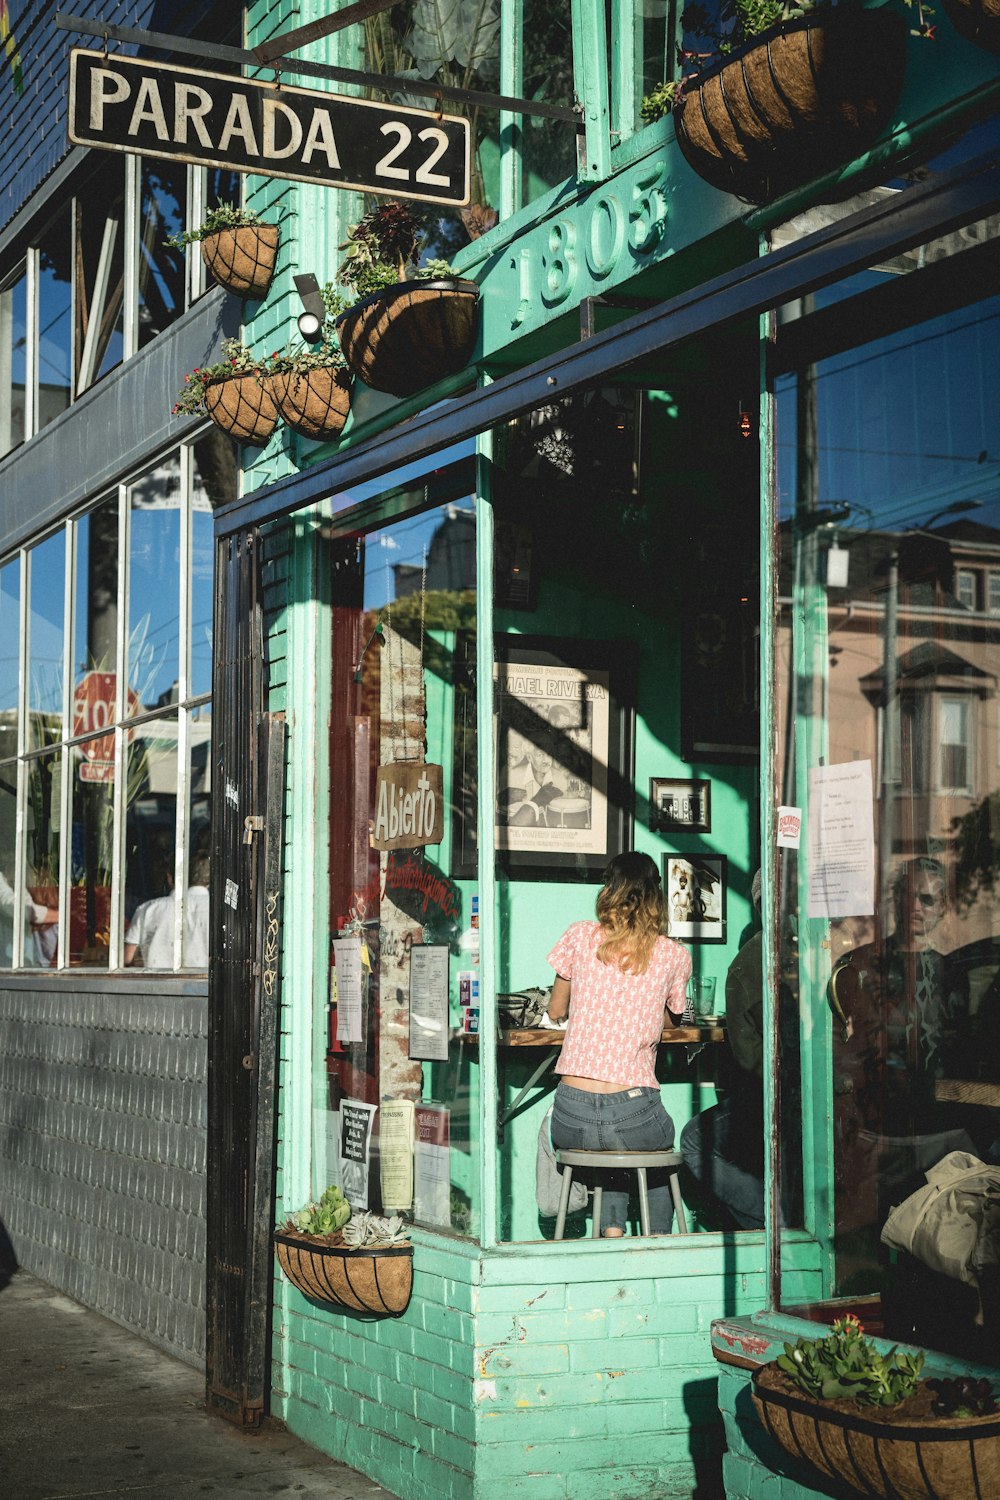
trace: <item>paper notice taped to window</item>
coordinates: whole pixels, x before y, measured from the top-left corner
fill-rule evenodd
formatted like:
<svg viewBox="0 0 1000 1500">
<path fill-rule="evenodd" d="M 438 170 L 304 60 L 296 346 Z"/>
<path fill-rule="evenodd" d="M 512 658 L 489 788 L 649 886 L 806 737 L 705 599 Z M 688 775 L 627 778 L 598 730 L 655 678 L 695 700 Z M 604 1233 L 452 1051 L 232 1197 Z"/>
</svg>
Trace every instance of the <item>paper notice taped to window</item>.
<svg viewBox="0 0 1000 1500">
<path fill-rule="evenodd" d="M 381 1193 L 384 1213 L 408 1210 L 412 1207 L 413 1196 L 414 1106 L 413 1100 L 382 1100 L 379 1111 L 379 1153 Z"/>
<path fill-rule="evenodd" d="M 874 914 L 874 831 L 872 766 L 870 760 L 858 760 L 809 770 L 807 917 L 831 918 Z"/>
</svg>

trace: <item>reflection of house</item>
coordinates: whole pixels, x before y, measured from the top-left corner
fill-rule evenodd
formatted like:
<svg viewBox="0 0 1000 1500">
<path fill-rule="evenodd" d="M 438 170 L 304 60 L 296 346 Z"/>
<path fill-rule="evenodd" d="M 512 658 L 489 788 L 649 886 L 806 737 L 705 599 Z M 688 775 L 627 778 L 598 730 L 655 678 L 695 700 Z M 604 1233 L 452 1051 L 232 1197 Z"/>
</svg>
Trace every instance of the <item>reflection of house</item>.
<svg viewBox="0 0 1000 1500">
<path fill-rule="evenodd" d="M 1000 635 L 1000 530 L 962 519 L 931 533 L 842 529 L 827 551 L 801 549 L 827 599 L 828 621 L 825 720 L 831 764 L 862 754 L 871 760 L 883 839 L 888 832 L 891 846 L 881 854 L 891 861 L 931 849 L 948 860 L 957 821 L 982 804 L 1000 787 L 1000 707 L 995 652 Z M 964 943 L 989 934 L 993 925 L 986 907 L 965 917 Z M 792 548 L 788 548 L 781 596 L 786 610 L 790 604 Z"/>
<path fill-rule="evenodd" d="M 435 529 L 427 551 L 425 588 L 429 591 L 442 590 L 457 592 L 474 588 L 476 576 L 476 551 L 475 516 L 472 510 L 449 504 L 446 519 Z M 421 564 L 401 563 L 393 568 L 397 598 L 416 593 L 420 590 L 423 571 Z"/>
</svg>

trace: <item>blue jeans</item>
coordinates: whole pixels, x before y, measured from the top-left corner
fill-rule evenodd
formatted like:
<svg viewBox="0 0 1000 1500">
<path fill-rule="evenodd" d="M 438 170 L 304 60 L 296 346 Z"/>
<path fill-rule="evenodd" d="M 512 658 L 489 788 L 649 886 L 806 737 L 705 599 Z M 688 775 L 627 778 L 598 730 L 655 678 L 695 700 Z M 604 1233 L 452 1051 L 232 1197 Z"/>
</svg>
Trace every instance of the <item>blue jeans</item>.
<svg viewBox="0 0 1000 1500">
<path fill-rule="evenodd" d="M 658 1088 L 636 1088 L 608 1094 L 585 1091 L 561 1082 L 556 1089 L 550 1135 L 554 1148 L 618 1151 L 672 1150 L 675 1132 L 673 1122 L 663 1106 Z M 602 1200 L 601 1229 L 626 1229 L 630 1178 L 627 1172 L 601 1172 Z M 651 1233 L 669 1234 L 674 1217 L 668 1172 L 649 1171 L 648 1178 Z"/>
<path fill-rule="evenodd" d="M 733 1161 L 736 1127 L 729 1101 L 725 1101 L 693 1117 L 682 1129 L 680 1141 L 680 1150 L 687 1168 L 728 1210 L 740 1228 L 761 1230 L 764 1226 L 764 1184 L 762 1179 Z"/>
</svg>

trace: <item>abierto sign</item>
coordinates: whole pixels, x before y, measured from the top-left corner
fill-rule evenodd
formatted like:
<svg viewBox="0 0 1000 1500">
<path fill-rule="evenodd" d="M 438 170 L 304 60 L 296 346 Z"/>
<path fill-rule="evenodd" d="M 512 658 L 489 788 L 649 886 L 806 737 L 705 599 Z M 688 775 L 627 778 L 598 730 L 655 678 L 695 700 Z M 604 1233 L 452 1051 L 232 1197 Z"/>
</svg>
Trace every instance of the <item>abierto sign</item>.
<svg viewBox="0 0 1000 1500">
<path fill-rule="evenodd" d="M 70 56 L 69 100 L 69 140 L 75 144 L 223 167 L 234 170 L 461 207 L 470 200 L 470 127 L 466 119 L 311 90 L 289 87 L 112 55 L 90 49 L 72 49 Z"/>
</svg>

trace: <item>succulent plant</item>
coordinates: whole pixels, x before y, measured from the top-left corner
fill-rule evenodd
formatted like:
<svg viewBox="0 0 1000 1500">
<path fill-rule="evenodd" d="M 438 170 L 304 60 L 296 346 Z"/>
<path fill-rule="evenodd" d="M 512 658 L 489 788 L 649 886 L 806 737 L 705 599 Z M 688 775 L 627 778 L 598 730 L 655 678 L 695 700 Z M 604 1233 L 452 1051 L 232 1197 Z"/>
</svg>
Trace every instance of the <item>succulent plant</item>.
<svg viewBox="0 0 1000 1500">
<path fill-rule="evenodd" d="M 975 1380 L 969 1377 L 935 1379 L 928 1381 L 928 1387 L 935 1392 L 935 1400 L 932 1409 L 933 1415 L 944 1416 L 969 1417 L 995 1415 L 1000 1409 L 991 1382 L 985 1379 Z"/>
<path fill-rule="evenodd" d="M 343 1230 L 344 1243 L 355 1248 L 383 1248 L 408 1243 L 409 1229 L 400 1216 L 385 1218 L 368 1211 L 353 1215 Z"/>
<path fill-rule="evenodd" d="M 830 1335 L 818 1340 L 799 1339 L 794 1345 L 786 1343 L 776 1363 L 806 1393 L 819 1400 L 852 1399 L 864 1404 L 886 1407 L 897 1405 L 917 1390 L 925 1355 L 921 1352 L 912 1355 L 898 1352 L 894 1346 L 884 1357 L 863 1333 L 862 1324 L 853 1314 L 833 1323 Z"/>
<path fill-rule="evenodd" d="M 333 1234 L 344 1227 L 351 1217 L 351 1206 L 338 1186 L 328 1186 L 317 1202 L 311 1202 L 303 1208 L 290 1216 L 289 1223 L 301 1233 L 321 1236 Z"/>
</svg>

